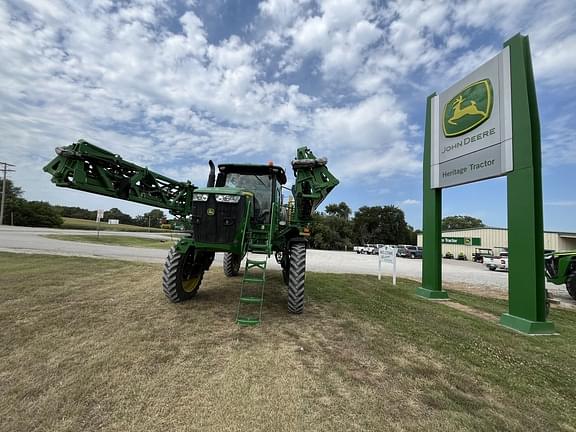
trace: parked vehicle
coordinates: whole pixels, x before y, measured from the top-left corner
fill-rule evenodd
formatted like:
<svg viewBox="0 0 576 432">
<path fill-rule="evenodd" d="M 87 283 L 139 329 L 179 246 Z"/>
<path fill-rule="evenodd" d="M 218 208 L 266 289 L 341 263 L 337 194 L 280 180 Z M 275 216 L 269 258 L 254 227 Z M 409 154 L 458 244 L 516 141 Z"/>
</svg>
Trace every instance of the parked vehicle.
<svg viewBox="0 0 576 432">
<path fill-rule="evenodd" d="M 493 250 L 489 248 L 475 248 L 475 252 L 472 255 L 472 260 L 475 262 L 483 264 L 486 257 L 494 257 Z"/>
<path fill-rule="evenodd" d="M 422 256 L 422 248 L 416 246 L 410 245 L 406 246 L 405 247 L 405 248 L 407 252 L 407 257 L 413 259 L 420 258 L 421 260 Z"/>
<path fill-rule="evenodd" d="M 457 260 L 467 261 L 467 257 L 465 253 L 464 252 L 460 252 L 458 255 Z"/>
<path fill-rule="evenodd" d="M 267 259 L 273 254 L 281 267 L 284 281 L 288 287 L 287 292 L 288 311 L 297 314 L 303 313 L 307 245 L 313 212 L 339 182 L 328 170 L 326 158 L 317 158 L 307 146 L 298 148 L 292 164 L 295 180 L 292 190 L 293 198 L 286 204 L 282 202 L 282 187 L 287 181 L 284 169 L 271 163 L 264 165 L 231 163 L 219 165 L 217 176 L 215 164 L 209 160 L 210 170 L 206 187 L 195 186 L 188 182 L 180 182 L 124 160 L 120 156 L 81 140 L 69 146 L 57 148 L 57 157 L 44 167 L 56 185 L 167 209 L 187 226 L 188 235 L 181 238 L 168 254 L 164 267 L 162 286 L 165 295 L 174 303 L 191 299 L 196 296 L 206 271 L 210 268 L 216 252 L 224 252 L 223 269 L 226 276 L 238 276 L 242 258 L 249 253 L 260 256 L 258 260 L 248 256 L 240 292 L 237 321 L 240 325 L 254 325 L 260 322 Z M 258 297 L 243 294 L 246 281 L 259 283 Z M 240 315 L 240 305 L 256 305 L 261 312 L 247 315 Z M 255 279 L 247 273 L 250 268 L 260 269 L 262 274 Z"/>
<path fill-rule="evenodd" d="M 508 248 L 496 248 L 499 252 L 497 256 L 489 257 L 484 257 L 484 263 L 489 270 L 493 271 L 497 270 L 501 270 L 508 271 Z"/>
<path fill-rule="evenodd" d="M 398 245 L 396 255 L 398 257 L 407 257 L 408 255 L 408 251 L 406 247 L 402 245 Z"/>
<path fill-rule="evenodd" d="M 454 255 L 449 251 L 447 251 L 444 257 L 446 259 L 453 259 L 454 257 Z"/>
</svg>

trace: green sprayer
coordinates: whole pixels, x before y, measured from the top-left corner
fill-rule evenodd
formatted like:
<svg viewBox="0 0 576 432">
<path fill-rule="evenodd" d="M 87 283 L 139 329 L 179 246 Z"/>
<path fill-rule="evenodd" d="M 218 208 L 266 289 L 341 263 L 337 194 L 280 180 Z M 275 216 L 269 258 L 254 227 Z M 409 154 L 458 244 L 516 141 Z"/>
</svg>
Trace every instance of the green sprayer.
<svg viewBox="0 0 576 432">
<path fill-rule="evenodd" d="M 179 302 L 190 299 L 198 293 L 205 272 L 210 268 L 216 252 L 224 252 L 223 266 L 224 274 L 229 277 L 238 275 L 243 258 L 249 253 L 257 255 L 257 260 L 247 258 L 240 294 L 236 321 L 244 326 L 260 323 L 268 257 L 273 255 L 282 268 L 284 282 L 288 287 L 288 311 L 295 314 L 303 313 L 307 242 L 312 213 L 339 182 L 328 170 L 326 158 L 318 158 L 306 147 L 297 148 L 296 158 L 292 162 L 295 180 L 290 199 L 284 204 L 282 190 L 287 181 L 284 169 L 271 163 L 267 165 L 239 164 L 220 164 L 217 172 L 213 162 L 209 161 L 210 170 L 206 187 L 198 187 L 188 182 L 180 182 L 124 160 L 118 155 L 102 149 L 83 140 L 79 140 L 71 145 L 55 149 L 58 156 L 44 167 L 56 185 L 162 208 L 181 219 L 186 227 L 186 234 L 169 252 L 164 265 L 162 284 L 163 290 L 170 301 Z"/>
</svg>

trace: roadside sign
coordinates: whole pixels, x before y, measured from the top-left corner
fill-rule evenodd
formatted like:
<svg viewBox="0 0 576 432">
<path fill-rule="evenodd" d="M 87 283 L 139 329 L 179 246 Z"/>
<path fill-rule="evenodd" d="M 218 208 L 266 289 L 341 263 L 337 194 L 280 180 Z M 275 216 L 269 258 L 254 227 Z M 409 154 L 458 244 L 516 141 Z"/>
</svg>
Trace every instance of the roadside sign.
<svg viewBox="0 0 576 432">
<path fill-rule="evenodd" d="M 104 210 L 100 209 L 97 210 L 97 214 L 96 221 L 99 222 L 100 222 L 100 221 L 104 216 Z"/>
<path fill-rule="evenodd" d="M 378 264 L 378 280 L 381 280 L 381 275 L 382 263 L 389 263 L 393 265 L 393 285 L 396 285 L 396 258 L 397 248 L 390 246 L 384 246 L 378 250 L 379 259 Z"/>
<path fill-rule="evenodd" d="M 511 89 L 510 72 L 510 50 L 507 46 L 500 53 L 447 90 L 432 98 L 432 115 L 431 188 L 440 188 L 473 182 L 506 174 L 513 170 L 512 145 Z"/>
</svg>

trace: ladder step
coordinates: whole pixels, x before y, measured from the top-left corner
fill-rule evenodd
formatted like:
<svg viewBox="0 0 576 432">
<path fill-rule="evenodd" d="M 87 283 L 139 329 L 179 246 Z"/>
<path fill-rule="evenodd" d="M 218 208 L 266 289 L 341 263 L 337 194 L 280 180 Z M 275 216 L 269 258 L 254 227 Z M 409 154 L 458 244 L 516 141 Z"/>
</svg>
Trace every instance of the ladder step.
<svg viewBox="0 0 576 432">
<path fill-rule="evenodd" d="M 245 326 L 252 326 L 256 325 L 260 323 L 260 321 L 258 318 L 250 317 L 238 317 L 236 320 L 237 324 Z"/>
<path fill-rule="evenodd" d="M 264 277 L 260 278 L 254 277 L 244 277 L 243 280 L 243 282 L 257 283 L 261 283 L 265 282 L 265 278 Z"/>
<path fill-rule="evenodd" d="M 239 298 L 242 303 L 253 304 L 261 304 L 263 301 L 261 297 L 253 296 L 244 296 Z"/>
<path fill-rule="evenodd" d="M 251 264 L 258 265 L 264 265 L 268 262 L 267 261 L 253 260 L 247 260 L 247 264 L 253 265 Z"/>
</svg>

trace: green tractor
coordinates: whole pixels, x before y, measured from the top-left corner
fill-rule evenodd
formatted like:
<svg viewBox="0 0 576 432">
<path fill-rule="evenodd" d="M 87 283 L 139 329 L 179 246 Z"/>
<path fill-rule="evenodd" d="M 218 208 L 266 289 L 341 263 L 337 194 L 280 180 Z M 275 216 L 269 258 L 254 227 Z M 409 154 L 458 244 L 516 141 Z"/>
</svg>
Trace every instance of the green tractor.
<svg viewBox="0 0 576 432">
<path fill-rule="evenodd" d="M 562 252 L 554 252 L 545 254 L 545 269 L 546 277 L 548 281 L 557 285 L 566 284 L 567 291 L 574 300 L 576 300 L 576 251 L 566 251 Z"/>
<path fill-rule="evenodd" d="M 241 295 L 240 302 L 260 304 L 260 315 L 265 277 L 266 261 L 273 254 L 281 266 L 284 281 L 288 288 L 288 311 L 295 314 L 303 313 L 306 252 L 312 213 L 339 182 L 326 167 L 326 159 L 318 158 L 306 147 L 299 148 L 292 163 L 295 179 L 289 203 L 283 203 L 282 189 L 287 180 L 284 168 L 275 165 L 219 164 L 217 176 L 213 162 L 209 161 L 210 170 L 206 187 L 198 187 L 188 182 L 179 182 L 124 160 L 119 156 L 82 140 L 71 145 L 56 149 L 57 157 L 44 167 L 56 185 L 167 209 L 186 226 L 186 235 L 170 251 L 165 262 L 163 274 L 163 291 L 169 300 L 176 303 L 190 299 L 198 293 L 205 272 L 210 268 L 216 252 L 224 252 L 224 274 L 229 277 L 238 275 L 241 262 L 248 252 L 264 256 L 262 260 L 255 261 L 247 258 L 245 275 L 242 284 L 257 281 L 261 281 L 262 293 L 260 297 Z M 247 277 L 248 269 L 262 269 L 260 278 Z M 237 320 L 242 324 L 258 324 L 259 318 L 243 319 L 239 316 Z"/>
</svg>

